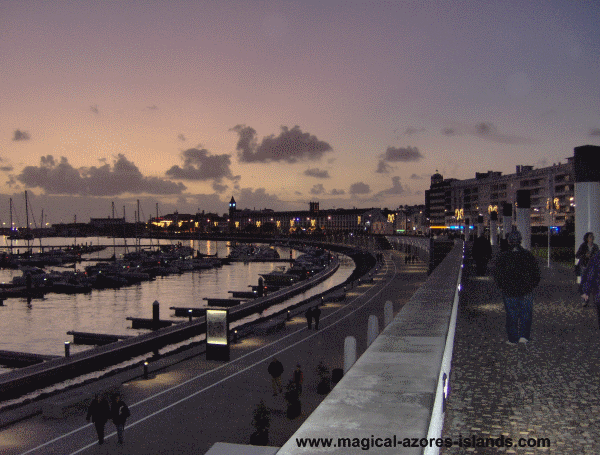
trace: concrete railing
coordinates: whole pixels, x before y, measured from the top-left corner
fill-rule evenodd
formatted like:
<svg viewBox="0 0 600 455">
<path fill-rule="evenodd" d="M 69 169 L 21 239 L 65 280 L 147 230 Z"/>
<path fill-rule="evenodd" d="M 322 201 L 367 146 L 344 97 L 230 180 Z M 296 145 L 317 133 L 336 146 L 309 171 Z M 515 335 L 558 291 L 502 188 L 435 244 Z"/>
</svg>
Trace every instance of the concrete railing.
<svg viewBox="0 0 600 455">
<path fill-rule="evenodd" d="M 405 305 L 394 319 L 372 343 L 325 399 L 277 453 L 281 455 L 326 453 L 331 454 L 362 454 L 371 449 L 380 454 L 438 454 L 439 447 L 424 447 L 425 442 L 441 437 L 445 399 L 447 395 L 463 259 L 463 241 L 458 241 L 452 250 Z M 331 447 L 298 447 L 297 439 L 317 441 L 320 437 L 331 441 Z M 411 445 L 417 440 L 418 447 L 404 447 L 405 438 L 410 438 Z"/>
<path fill-rule="evenodd" d="M 394 249 L 401 251 L 407 251 L 408 249 L 409 254 L 414 254 L 424 261 L 429 261 L 430 257 L 431 242 L 431 238 L 427 237 L 409 236 L 386 236 L 387 240 L 394 246 Z"/>
</svg>

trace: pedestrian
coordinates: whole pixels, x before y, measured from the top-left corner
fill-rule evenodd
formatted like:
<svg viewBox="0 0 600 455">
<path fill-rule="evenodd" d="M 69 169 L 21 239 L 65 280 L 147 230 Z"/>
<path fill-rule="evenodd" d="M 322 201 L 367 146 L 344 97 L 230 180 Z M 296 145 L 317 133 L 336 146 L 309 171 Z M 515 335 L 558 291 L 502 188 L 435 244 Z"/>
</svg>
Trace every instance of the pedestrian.
<svg viewBox="0 0 600 455">
<path fill-rule="evenodd" d="M 575 255 L 576 261 L 575 270 L 579 286 L 578 289 L 580 295 L 583 295 L 582 282 L 582 278 L 589 263 L 592 256 L 600 250 L 597 244 L 594 243 L 594 236 L 592 232 L 588 232 L 584 235 L 583 242 L 579 247 Z M 588 302 L 584 300 L 583 306 L 587 306 Z"/>
<path fill-rule="evenodd" d="M 507 237 L 509 249 L 505 252 L 501 252 L 497 258 L 494 273 L 494 278 L 501 291 L 506 312 L 506 326 L 508 338 L 507 343 L 513 345 L 518 342 L 527 343 L 530 339 L 532 321 L 533 299 L 533 291 L 540 281 L 540 272 L 539 267 L 534 256 L 520 245 L 522 237 L 519 231 L 513 230 Z"/>
<path fill-rule="evenodd" d="M 282 393 L 283 391 L 281 383 L 281 376 L 284 370 L 283 366 L 277 358 L 273 358 L 268 367 L 268 372 L 272 378 L 272 387 L 274 392 L 273 396 L 277 396 L 278 392 Z"/>
<path fill-rule="evenodd" d="M 472 251 L 472 256 L 476 264 L 476 270 L 477 276 L 484 276 L 486 272 L 488 263 L 492 256 L 492 250 L 490 242 L 486 237 L 482 236 L 478 236 L 473 242 Z"/>
<path fill-rule="evenodd" d="M 600 252 L 593 255 L 588 264 L 582 277 L 581 287 L 582 293 L 582 297 L 586 303 L 589 302 L 589 298 L 593 296 L 598 312 L 598 323 L 600 329 L 600 298 L 598 294 L 600 290 Z"/>
<path fill-rule="evenodd" d="M 120 394 L 116 394 L 114 397 L 111 410 L 113 423 L 115 424 L 117 432 L 118 440 L 118 444 L 123 444 L 124 440 L 124 430 L 126 419 L 130 416 L 130 412 L 126 404 L 122 400 Z"/>
<path fill-rule="evenodd" d="M 301 369 L 301 365 L 298 363 L 296 366 L 296 368 L 293 373 L 293 382 L 297 392 L 298 396 L 300 396 L 302 392 L 303 374 L 302 370 Z"/>
<path fill-rule="evenodd" d="M 309 307 L 307 311 L 306 310 L 305 315 L 307 322 L 308 329 L 310 330 L 312 329 L 313 313 L 312 308 Z"/>
<path fill-rule="evenodd" d="M 105 425 L 110 416 L 110 407 L 108 401 L 104 398 L 97 394 L 96 394 L 89 407 L 88 408 L 86 419 L 89 423 L 90 419 L 94 423 L 98 437 L 99 444 L 104 444 Z"/>
<path fill-rule="evenodd" d="M 319 330 L 319 323 L 321 312 L 321 310 L 317 307 L 319 306 L 315 306 L 312 312 L 315 322 L 315 329 L 318 330 Z"/>
</svg>

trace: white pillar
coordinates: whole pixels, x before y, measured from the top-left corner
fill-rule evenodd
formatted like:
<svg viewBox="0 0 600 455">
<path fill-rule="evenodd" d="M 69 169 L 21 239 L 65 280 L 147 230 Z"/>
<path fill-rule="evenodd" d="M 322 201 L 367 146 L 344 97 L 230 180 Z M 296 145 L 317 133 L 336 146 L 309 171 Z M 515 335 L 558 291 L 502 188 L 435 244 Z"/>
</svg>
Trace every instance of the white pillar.
<svg viewBox="0 0 600 455">
<path fill-rule="evenodd" d="M 592 232 L 597 240 L 600 238 L 600 169 L 597 165 L 597 161 L 600 156 L 600 146 L 586 145 L 574 148 L 574 156 L 573 165 L 575 177 L 574 193 L 575 205 L 575 234 L 576 238 L 575 249 L 583 242 L 583 237 L 585 233 Z"/>
<path fill-rule="evenodd" d="M 491 213 L 490 224 L 490 240 L 491 246 L 495 246 L 497 243 L 497 221 L 498 217 L 496 211 L 492 211 Z"/>
<path fill-rule="evenodd" d="M 521 245 L 524 249 L 531 250 L 531 239 L 530 198 L 530 190 L 517 190 L 517 198 L 516 221 L 518 231 L 522 234 L 522 241 Z"/>
<path fill-rule="evenodd" d="M 393 318 L 393 306 L 392 302 L 388 300 L 388 301 L 385 302 L 384 307 L 384 327 L 386 327 L 392 322 Z"/>
<path fill-rule="evenodd" d="M 477 218 L 477 235 L 478 237 L 482 237 L 484 233 L 484 223 L 483 225 L 484 219 L 482 215 L 479 215 Z"/>
<path fill-rule="evenodd" d="M 343 369 L 344 375 L 349 370 L 356 360 L 356 338 L 352 336 L 345 337 L 344 348 L 344 365 Z"/>
<path fill-rule="evenodd" d="M 367 347 L 371 345 L 372 343 L 377 337 L 379 333 L 379 329 L 378 320 L 377 316 L 373 315 L 370 315 L 368 320 L 367 343 Z"/>
</svg>

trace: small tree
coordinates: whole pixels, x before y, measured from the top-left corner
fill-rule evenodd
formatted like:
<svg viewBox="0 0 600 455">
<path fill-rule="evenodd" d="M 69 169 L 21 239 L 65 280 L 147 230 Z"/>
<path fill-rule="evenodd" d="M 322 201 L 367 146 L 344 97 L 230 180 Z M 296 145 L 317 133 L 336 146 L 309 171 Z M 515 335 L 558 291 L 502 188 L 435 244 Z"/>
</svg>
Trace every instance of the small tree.
<svg viewBox="0 0 600 455">
<path fill-rule="evenodd" d="M 269 440 L 268 432 L 270 427 L 270 410 L 265 404 L 262 399 L 253 412 L 253 417 L 252 424 L 256 431 L 250 436 L 250 444 L 255 445 L 265 446 L 268 444 Z"/>
<path fill-rule="evenodd" d="M 317 373 L 320 379 L 317 388 L 317 393 L 322 394 L 326 394 L 330 391 L 331 387 L 331 378 L 329 370 L 327 366 L 321 360 L 317 367 Z"/>
</svg>

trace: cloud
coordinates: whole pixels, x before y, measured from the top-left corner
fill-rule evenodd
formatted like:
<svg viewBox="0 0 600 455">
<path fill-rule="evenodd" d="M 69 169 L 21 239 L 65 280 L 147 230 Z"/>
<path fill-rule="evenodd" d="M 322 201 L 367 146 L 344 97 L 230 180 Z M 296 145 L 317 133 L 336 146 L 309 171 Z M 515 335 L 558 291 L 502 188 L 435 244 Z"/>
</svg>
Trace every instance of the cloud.
<svg viewBox="0 0 600 455">
<path fill-rule="evenodd" d="M 7 165 L 9 166 L 2 166 L 0 167 L 0 171 L 6 172 L 10 172 L 14 170 L 13 166 Z"/>
<path fill-rule="evenodd" d="M 456 130 L 453 128 L 451 128 L 447 127 L 442 130 L 442 134 L 446 136 L 453 136 L 458 134 Z"/>
<path fill-rule="evenodd" d="M 96 114 L 99 114 L 99 110 L 97 105 L 92 105 L 94 106 L 90 106 L 91 113 L 92 112 Z"/>
<path fill-rule="evenodd" d="M 393 171 L 395 169 L 384 161 L 382 160 L 380 160 L 378 164 L 378 166 L 375 172 L 378 173 L 389 173 Z"/>
<path fill-rule="evenodd" d="M 216 181 L 214 182 L 213 182 L 212 186 L 215 191 L 216 192 L 220 194 L 224 193 L 228 188 L 228 186 L 226 185 L 220 184 L 220 183 Z"/>
<path fill-rule="evenodd" d="M 320 195 L 325 193 L 326 192 L 324 187 L 323 184 L 317 184 L 313 186 L 310 191 L 310 194 L 315 195 Z"/>
<path fill-rule="evenodd" d="M 237 133 L 239 137 L 236 148 L 240 162 L 250 163 L 253 162 L 279 162 L 284 161 L 290 163 L 295 163 L 301 160 L 319 160 L 325 153 L 334 150 L 327 142 L 318 140 L 318 138 L 307 133 L 302 132 L 299 126 L 295 126 L 291 129 L 282 125 L 280 135 L 276 137 L 272 135 L 263 138 L 262 142 L 259 144 L 256 137 L 256 130 L 250 127 L 243 125 L 237 125 L 230 130 Z"/>
<path fill-rule="evenodd" d="M 349 191 L 352 195 L 362 194 L 366 194 L 370 193 L 371 190 L 369 185 L 362 182 L 358 182 L 351 184 Z"/>
<path fill-rule="evenodd" d="M 158 107 L 155 105 L 150 105 L 152 106 L 148 106 L 147 109 L 150 110 L 158 110 Z"/>
<path fill-rule="evenodd" d="M 22 131 L 18 129 L 14 131 L 13 139 L 11 140 L 16 141 L 22 141 L 29 140 L 30 138 L 30 134 L 26 131 Z"/>
<path fill-rule="evenodd" d="M 186 136 L 185 138 L 184 134 L 181 134 L 181 133 L 177 136 L 178 140 L 182 141 L 186 141 Z"/>
<path fill-rule="evenodd" d="M 341 189 L 333 189 L 330 194 L 334 196 L 343 195 L 345 194 L 345 190 Z"/>
<path fill-rule="evenodd" d="M 312 177 L 325 179 L 326 178 L 330 178 L 330 176 L 327 170 L 321 170 L 317 168 L 312 168 L 305 171 L 304 170 L 304 175 Z"/>
<path fill-rule="evenodd" d="M 417 161 L 423 158 L 417 147 L 396 148 L 391 146 L 389 146 L 386 151 L 382 158 L 384 161 L 391 162 L 402 162 Z"/>
<path fill-rule="evenodd" d="M 249 188 L 242 188 L 235 196 L 237 203 L 238 209 L 248 208 L 249 209 L 258 209 L 267 208 L 275 210 L 290 210 L 289 201 L 281 201 L 277 195 L 268 194 L 264 188 L 259 188 L 255 189 Z M 303 203 L 298 205 L 297 209 L 305 209 L 306 205 L 307 204 Z"/>
<path fill-rule="evenodd" d="M 230 167 L 231 162 L 230 155 L 226 154 L 220 155 L 210 155 L 206 149 L 200 149 L 192 148 L 182 152 L 182 156 L 184 161 L 183 167 L 176 165 L 166 171 L 166 176 L 173 179 L 194 180 L 204 181 L 205 180 L 219 180 L 223 178 L 227 178 L 234 180 L 240 177 L 233 177 Z"/>
<path fill-rule="evenodd" d="M 384 195 L 399 195 L 407 193 L 405 189 L 402 185 L 400 181 L 400 177 L 399 176 L 396 176 L 392 177 L 392 187 L 382 191 L 377 194 Z"/>
<path fill-rule="evenodd" d="M 180 194 L 187 188 L 182 184 L 155 177 L 144 177 L 134 163 L 127 160 L 124 155 L 118 154 L 112 165 L 106 164 L 99 167 L 82 168 L 76 169 L 69 164 L 67 158 L 63 157 L 58 161 L 51 155 L 41 157 L 39 166 L 26 166 L 16 178 L 27 187 L 40 187 L 48 194 L 57 194 L 111 196 L 128 193 L 135 194 L 146 194 L 169 195 Z"/>
<path fill-rule="evenodd" d="M 593 137 L 600 136 L 600 128 L 594 128 L 590 130 L 589 135 L 589 136 Z"/>
</svg>

